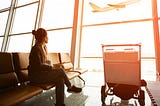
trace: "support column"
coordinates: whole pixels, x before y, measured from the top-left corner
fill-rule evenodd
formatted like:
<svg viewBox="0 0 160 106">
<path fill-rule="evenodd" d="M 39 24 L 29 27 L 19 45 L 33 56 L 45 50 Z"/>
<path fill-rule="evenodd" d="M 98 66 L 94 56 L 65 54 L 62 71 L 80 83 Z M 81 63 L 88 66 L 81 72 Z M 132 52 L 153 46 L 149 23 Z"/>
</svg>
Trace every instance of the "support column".
<svg viewBox="0 0 160 106">
<path fill-rule="evenodd" d="M 152 10 L 153 24 L 154 38 L 155 47 L 155 51 L 156 65 L 156 69 L 157 75 L 160 75 L 160 45 L 159 30 L 158 18 L 157 5 L 157 0 L 152 0 Z"/>
<path fill-rule="evenodd" d="M 83 1 L 85 0 L 75 0 L 74 13 L 73 25 L 72 34 L 71 50 L 70 52 L 71 56 L 71 60 L 74 65 L 74 68 L 80 68 L 80 55 L 81 43 L 82 27 L 83 11 Z"/>
</svg>

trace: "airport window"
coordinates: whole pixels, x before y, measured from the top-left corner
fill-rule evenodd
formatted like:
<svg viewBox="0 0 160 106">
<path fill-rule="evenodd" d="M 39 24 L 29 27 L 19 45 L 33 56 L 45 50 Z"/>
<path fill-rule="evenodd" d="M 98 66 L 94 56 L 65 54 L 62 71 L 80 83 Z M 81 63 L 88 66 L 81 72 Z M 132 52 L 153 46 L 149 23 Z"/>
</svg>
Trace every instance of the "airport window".
<svg viewBox="0 0 160 106">
<path fill-rule="evenodd" d="M 18 2 L 17 6 L 19 6 L 31 3 L 38 2 L 40 0 L 18 0 Z"/>
<path fill-rule="evenodd" d="M 16 12 L 14 21 L 12 31 L 11 33 L 14 34 L 27 32 L 31 32 L 34 28 L 36 17 L 37 7 L 38 3 L 34 4 L 27 6 L 19 8 L 16 9 Z"/>
<path fill-rule="evenodd" d="M 2 47 L 3 37 L 0 37 L 0 49 Z"/>
<path fill-rule="evenodd" d="M 12 52 L 30 52 L 30 50 L 32 43 L 33 36 L 30 34 L 29 33 L 34 29 L 35 25 L 37 10 L 38 2 L 28 1 L 22 0 L 20 0 L 18 1 L 19 5 L 15 7 L 15 13 L 13 17 L 13 21 L 12 30 L 9 31 L 11 31 L 9 35 L 8 36 L 8 44 L 9 42 L 7 49 L 8 47 L 7 51 Z"/>
<path fill-rule="evenodd" d="M 72 29 L 66 29 L 64 30 L 58 30 L 52 31 L 48 31 L 48 36 L 49 40 L 47 46 L 48 44 L 48 51 L 51 52 L 68 52 L 69 54 L 70 50 L 71 42 Z"/>
<path fill-rule="evenodd" d="M 74 8 L 74 0 L 72 0 L 69 2 L 65 0 L 46 0 L 44 4 L 44 8 L 42 20 L 41 27 L 45 28 L 45 29 L 49 30 L 48 33 L 49 40 L 48 45 L 48 51 L 50 52 L 61 51 L 66 52 L 70 52 L 71 43 L 72 29 L 73 24 Z"/>
<path fill-rule="evenodd" d="M 122 2 L 125 0 L 84 0 L 84 7 L 83 12 L 82 27 L 81 54 L 81 62 L 80 60 L 81 67 L 86 67 L 86 62 L 88 67 L 92 62 L 89 60 L 93 60 L 100 64 L 94 67 L 101 67 L 102 55 L 101 44 L 126 43 L 142 43 L 142 58 L 150 58 L 155 59 L 154 34 L 154 30 L 152 14 L 152 0 L 139 0 L 141 1 L 126 6 L 121 8 L 117 8 L 109 11 L 101 12 L 92 12 L 92 8 L 90 3 L 94 3 L 100 7 L 104 7 L 108 4 L 112 4 Z M 13 9 L 15 9 L 15 13 L 13 17 L 13 24 L 8 34 L 9 42 L 5 44 L 9 46 L 7 51 L 29 51 L 32 44 L 32 37 L 31 32 L 34 28 L 41 27 L 45 28 L 48 32 L 49 39 L 48 48 L 49 52 L 60 51 L 70 52 L 72 39 L 72 31 L 74 15 L 74 6 L 75 0 L 72 0 L 69 2 L 65 0 L 44 0 L 44 8 L 40 9 L 42 14 L 42 18 L 38 16 L 38 23 L 36 23 L 36 17 L 38 9 L 38 4 L 42 0 L 17 0 L 17 6 Z M 6 0 L 1 2 L 0 7 L 0 36 L 4 36 L 4 32 L 6 27 L 7 19 L 8 19 L 9 7 L 11 3 L 11 0 Z M 160 0 L 157 0 L 158 12 L 158 16 L 160 13 Z M 2 47 L 3 37 L 0 37 L 0 47 Z M 20 46 L 20 44 L 24 43 L 25 48 Z M 21 40 L 16 40 L 20 38 Z M 23 40 L 26 39 L 25 42 Z"/>
<path fill-rule="evenodd" d="M 96 26 L 89 27 L 83 28 L 82 46 L 81 55 L 83 57 L 102 57 L 101 44 L 109 44 L 126 43 L 141 43 L 142 45 L 142 57 L 155 57 L 154 46 L 154 39 L 153 30 L 153 26 L 151 21 L 147 21 L 149 22 L 143 22 L 119 24 L 112 25 Z M 145 32 L 144 30 L 145 28 Z"/>
<path fill-rule="evenodd" d="M 0 10 L 6 8 L 10 7 L 11 1 L 12 0 L 1 0 L 0 6 Z"/>
<path fill-rule="evenodd" d="M 4 36 L 5 28 L 6 28 L 6 24 L 8 16 L 8 11 L 0 13 L 0 36 Z"/>
<path fill-rule="evenodd" d="M 123 8 L 119 8 L 103 12 L 93 12 L 94 10 L 91 6 L 90 4 L 93 3 L 98 6 L 101 7 L 107 7 L 107 4 L 123 2 L 123 0 L 107 0 L 109 1 L 104 0 L 98 1 L 100 0 L 85 0 L 84 5 L 83 26 L 82 34 L 81 55 L 81 59 L 80 63 L 81 67 L 86 67 L 85 63 L 86 64 L 87 64 L 88 69 L 95 70 L 93 69 L 99 70 L 103 69 L 102 60 L 102 55 L 101 44 L 110 44 L 137 43 L 141 43 L 142 45 L 142 58 L 152 58 L 154 62 L 155 60 L 154 36 L 153 32 L 152 11 L 152 4 L 151 0 L 140 0 L 139 2 L 128 5 Z M 93 64 L 98 64 L 95 66 L 91 65 Z"/>
<path fill-rule="evenodd" d="M 70 2 L 69 2 L 66 0 L 46 0 L 44 6 L 43 16 L 42 21 L 42 25 L 40 25 L 44 28 L 48 29 L 59 28 L 68 27 L 72 27 L 73 22 L 74 10 L 74 0 L 70 0 Z"/>
<path fill-rule="evenodd" d="M 10 39 L 9 38 L 10 42 L 8 49 L 8 52 L 30 52 L 31 44 L 32 44 L 32 40 L 33 36 L 30 34 L 25 34 L 23 35 L 11 36 L 9 37 Z"/>
<path fill-rule="evenodd" d="M 100 23 L 114 22 L 118 22 L 130 20 L 136 20 L 150 18 L 152 17 L 152 9 L 151 0 L 141 0 L 135 3 L 128 5 L 127 5 L 124 7 L 106 11 L 102 12 L 91 12 L 95 10 L 91 7 L 90 3 L 92 3 L 102 8 L 105 7 L 110 7 L 106 5 L 108 4 L 112 4 L 122 2 L 124 2 L 124 0 L 92 0 L 84 0 L 84 12 L 83 25 L 93 24 Z"/>
</svg>

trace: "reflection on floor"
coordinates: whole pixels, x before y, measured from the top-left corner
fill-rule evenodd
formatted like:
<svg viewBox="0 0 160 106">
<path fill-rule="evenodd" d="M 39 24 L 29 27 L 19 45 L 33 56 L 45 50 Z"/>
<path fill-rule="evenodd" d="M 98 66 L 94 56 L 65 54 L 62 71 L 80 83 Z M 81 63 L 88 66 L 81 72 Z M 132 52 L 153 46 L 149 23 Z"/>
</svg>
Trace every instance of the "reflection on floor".
<svg viewBox="0 0 160 106">
<path fill-rule="evenodd" d="M 160 90 L 160 81 L 149 81 L 147 82 L 148 86 L 147 84 L 147 89 L 146 89 L 148 93 L 149 94 L 151 99 L 154 103 L 155 104 L 157 104 L 154 106 L 160 106 L 160 92 L 159 94 Z"/>
<path fill-rule="evenodd" d="M 81 76 L 85 79 L 86 83 L 85 87 L 84 87 L 82 92 L 77 94 L 72 93 L 68 93 L 65 89 L 65 102 L 66 106 L 102 106 L 101 99 L 101 86 L 104 85 L 104 79 L 103 72 L 88 72 L 84 74 Z M 19 106 L 54 106 L 55 102 L 55 88 L 52 89 L 45 92 L 37 96 L 23 102 L 24 103 L 19 104 Z M 116 105 L 115 104 L 119 104 L 115 102 L 119 102 L 121 101 L 118 97 L 114 96 L 107 96 L 105 101 L 106 105 L 104 106 L 118 106 L 120 105 Z M 145 91 L 145 102 L 146 106 L 153 106 L 153 105 L 147 92 Z M 126 106 L 140 106 L 137 100 L 135 99 L 130 99 L 129 101 L 129 105 L 123 105 Z M 73 83 L 77 85 L 75 86 L 83 86 L 83 83 L 78 79 L 76 79 L 71 81 Z M 111 103 L 115 103 L 114 104 L 114 105 L 110 105 Z M 143 89 L 145 90 L 145 88 L 141 88 Z"/>
</svg>

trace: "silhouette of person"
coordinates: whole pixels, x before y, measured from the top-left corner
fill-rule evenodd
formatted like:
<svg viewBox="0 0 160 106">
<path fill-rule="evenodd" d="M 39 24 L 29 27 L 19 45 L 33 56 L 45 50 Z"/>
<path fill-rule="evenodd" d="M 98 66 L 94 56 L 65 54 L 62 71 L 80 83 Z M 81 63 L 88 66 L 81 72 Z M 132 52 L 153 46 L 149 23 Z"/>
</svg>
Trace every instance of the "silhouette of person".
<svg viewBox="0 0 160 106">
<path fill-rule="evenodd" d="M 30 81 L 34 83 L 44 83 L 53 82 L 55 84 L 56 90 L 56 106 L 65 106 L 64 101 L 64 85 L 68 86 L 67 87 L 67 91 L 69 92 L 73 92 L 78 93 L 82 91 L 82 88 L 79 88 L 71 84 L 68 78 L 65 73 L 63 68 L 57 68 L 57 69 L 53 66 L 49 64 L 49 61 L 47 57 L 47 50 L 46 43 L 48 43 L 48 39 L 47 32 L 46 30 L 42 28 L 38 28 L 37 30 L 32 30 L 32 33 L 35 37 L 35 44 L 31 49 L 31 51 L 29 57 L 29 65 L 28 67 L 29 73 L 28 73 Z"/>
</svg>

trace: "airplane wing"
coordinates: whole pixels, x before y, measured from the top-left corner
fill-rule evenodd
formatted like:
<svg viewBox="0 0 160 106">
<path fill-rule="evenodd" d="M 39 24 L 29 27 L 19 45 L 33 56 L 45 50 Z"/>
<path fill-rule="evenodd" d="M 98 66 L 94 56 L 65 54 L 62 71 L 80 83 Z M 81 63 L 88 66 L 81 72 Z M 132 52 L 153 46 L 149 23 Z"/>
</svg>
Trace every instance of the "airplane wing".
<svg viewBox="0 0 160 106">
<path fill-rule="evenodd" d="M 94 12 L 103 12 L 108 11 L 113 9 L 115 8 L 110 6 L 102 8 L 91 2 L 89 2 L 89 3 L 93 10 L 91 11 Z"/>
<path fill-rule="evenodd" d="M 119 10 L 117 9 L 121 8 L 125 8 L 127 4 L 128 5 L 141 1 L 139 0 L 126 0 L 126 1 L 115 4 L 107 4 L 107 6 L 102 8 L 91 2 L 89 2 L 89 3 L 93 10 L 91 11 L 94 12 L 103 12 L 115 9 Z"/>
</svg>

